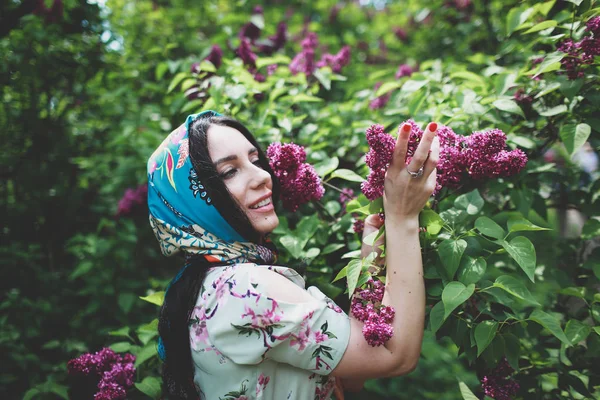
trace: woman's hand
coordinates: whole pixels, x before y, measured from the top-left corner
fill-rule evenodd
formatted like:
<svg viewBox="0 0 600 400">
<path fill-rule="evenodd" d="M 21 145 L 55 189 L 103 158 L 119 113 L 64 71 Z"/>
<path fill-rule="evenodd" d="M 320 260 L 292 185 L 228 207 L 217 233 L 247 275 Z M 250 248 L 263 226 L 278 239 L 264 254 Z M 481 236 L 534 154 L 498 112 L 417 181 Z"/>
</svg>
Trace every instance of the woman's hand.
<svg viewBox="0 0 600 400">
<path fill-rule="evenodd" d="M 439 157 L 439 141 L 436 135 L 437 123 L 431 122 L 427 127 L 410 163 L 406 166 L 405 161 L 411 129 L 411 124 L 405 123 L 401 126 L 390 165 L 385 177 L 383 201 L 386 215 L 386 219 L 399 220 L 417 218 L 420 212 L 435 189 L 436 179 L 436 168 Z"/>
</svg>

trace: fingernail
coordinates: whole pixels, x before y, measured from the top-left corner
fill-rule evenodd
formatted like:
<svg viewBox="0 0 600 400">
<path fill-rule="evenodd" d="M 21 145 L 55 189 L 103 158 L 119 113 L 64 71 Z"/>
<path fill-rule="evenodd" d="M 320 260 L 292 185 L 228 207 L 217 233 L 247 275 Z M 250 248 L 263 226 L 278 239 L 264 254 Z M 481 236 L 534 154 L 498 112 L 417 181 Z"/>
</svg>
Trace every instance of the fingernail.
<svg viewBox="0 0 600 400">
<path fill-rule="evenodd" d="M 437 123 L 433 122 L 431 122 L 428 127 L 428 130 L 433 133 L 436 132 L 438 126 Z"/>
<path fill-rule="evenodd" d="M 411 125 L 407 123 L 404 123 L 403 128 L 402 126 L 402 131 L 405 133 L 410 132 L 411 128 Z"/>
</svg>

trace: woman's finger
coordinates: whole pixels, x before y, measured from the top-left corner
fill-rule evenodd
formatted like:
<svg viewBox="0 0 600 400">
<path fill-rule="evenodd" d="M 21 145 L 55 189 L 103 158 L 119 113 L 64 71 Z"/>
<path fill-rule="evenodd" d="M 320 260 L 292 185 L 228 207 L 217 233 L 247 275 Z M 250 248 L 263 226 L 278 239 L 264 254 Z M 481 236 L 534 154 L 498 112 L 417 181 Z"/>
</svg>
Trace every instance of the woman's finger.
<svg viewBox="0 0 600 400">
<path fill-rule="evenodd" d="M 436 135 L 437 127 L 437 123 L 433 122 L 428 124 L 426 129 L 411 161 L 408 166 L 409 171 L 416 172 L 422 167 L 424 168 L 426 162 L 429 154 L 433 140 Z"/>
<path fill-rule="evenodd" d="M 395 169 L 400 170 L 405 167 L 405 161 L 407 152 L 408 144 L 412 128 L 410 124 L 405 122 L 399 127 L 398 132 L 398 137 L 395 146 L 391 163 L 389 169 Z"/>
<path fill-rule="evenodd" d="M 439 152 L 440 148 L 439 139 L 436 135 L 433 140 L 431 145 L 431 149 L 428 156 L 424 166 L 424 172 L 423 176 L 428 177 L 436 169 L 439 159 Z"/>
</svg>

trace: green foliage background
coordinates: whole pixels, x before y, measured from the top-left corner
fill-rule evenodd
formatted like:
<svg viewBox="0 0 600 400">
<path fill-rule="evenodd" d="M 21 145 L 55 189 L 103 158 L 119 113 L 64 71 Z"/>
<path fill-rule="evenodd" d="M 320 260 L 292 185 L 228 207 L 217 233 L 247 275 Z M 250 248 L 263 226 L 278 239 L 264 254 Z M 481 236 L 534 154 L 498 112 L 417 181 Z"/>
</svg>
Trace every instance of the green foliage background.
<svg viewBox="0 0 600 400">
<path fill-rule="evenodd" d="M 274 34 L 278 22 L 286 21 L 289 35 L 286 47 L 269 57 L 259 53 L 259 72 L 274 62 L 283 65 L 263 83 L 257 83 L 235 55 L 240 27 L 249 21 L 256 2 L 171 0 L 110 1 L 104 6 L 79 0 L 25 1 L 0 4 L 1 162 L 0 174 L 2 314 L 0 318 L 0 397 L 5 398 L 67 398 L 66 362 L 77 355 L 108 345 L 137 355 L 138 377 L 130 398 L 159 398 L 159 362 L 156 355 L 156 313 L 155 304 L 182 261 L 161 256 L 147 221 L 147 210 L 140 206 L 126 217 L 116 218 L 117 204 L 126 189 L 146 182 L 146 160 L 165 135 L 190 113 L 211 107 L 244 121 L 266 146 L 270 141 L 293 141 L 307 147 L 309 160 L 329 185 L 359 189 L 360 177 L 366 176 L 364 129 L 373 123 L 382 123 L 391 133 L 404 119 L 413 118 L 422 125 L 434 119 L 463 134 L 495 127 L 507 132 L 510 147 L 526 150 L 530 160 L 525 171 L 515 178 L 470 185 L 443 194 L 421 217 L 429 232 L 422 235 L 428 294 L 428 316 L 422 359 L 417 370 L 406 377 L 370 381 L 356 399 L 416 398 L 449 399 L 469 398 L 457 379 L 482 399 L 479 379 L 505 355 L 516 370 L 520 399 L 597 398 L 600 394 L 600 376 L 596 367 L 600 356 L 600 251 L 597 246 L 600 229 L 599 177 L 586 175 L 570 157 L 587 141 L 599 150 L 598 58 L 584 69 L 585 77 L 569 81 L 562 70 L 556 45 L 567 37 L 582 38 L 586 20 L 600 13 L 597 1 L 478 1 L 461 10 L 453 1 L 387 1 L 360 6 L 357 2 L 264 2 L 264 37 Z M 293 214 L 283 212 L 275 237 L 282 251 L 281 262 L 299 268 L 315 284 L 341 304 L 348 304 L 343 281 L 330 283 L 361 246 L 351 227 L 353 213 L 368 212 L 369 204 L 362 196 L 342 211 L 336 190 L 328 185 L 324 199 Z M 324 67 L 313 76 L 291 75 L 286 66 L 299 50 L 303 29 L 318 33 L 321 45 L 334 54 L 344 45 L 352 46 L 352 61 L 339 75 Z M 203 60 L 214 43 L 224 48 L 224 63 L 209 80 L 189 72 L 191 64 Z M 210 81 L 204 100 L 187 100 L 184 90 Z M 573 209 L 586 217 L 581 233 L 567 224 Z M 370 110 L 369 101 L 388 92 L 392 98 L 383 109 Z M 419 70 L 410 77 L 394 78 L 398 65 L 408 63 Z M 516 89 L 532 97 L 531 105 L 514 101 Z M 404 42 L 393 33 L 397 26 L 408 32 Z M 552 161 L 543 158 L 549 148 L 556 154 Z M 535 66 L 532 61 L 540 56 L 546 60 Z M 60 2 L 62 10 L 49 7 Z"/>
</svg>

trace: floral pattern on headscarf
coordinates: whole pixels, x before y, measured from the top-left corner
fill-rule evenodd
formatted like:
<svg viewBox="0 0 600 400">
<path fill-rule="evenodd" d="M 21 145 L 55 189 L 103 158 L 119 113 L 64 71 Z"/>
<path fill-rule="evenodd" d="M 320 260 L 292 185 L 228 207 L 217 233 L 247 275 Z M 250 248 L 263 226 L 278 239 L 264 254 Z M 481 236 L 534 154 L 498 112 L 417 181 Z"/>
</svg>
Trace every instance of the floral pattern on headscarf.
<svg viewBox="0 0 600 400">
<path fill-rule="evenodd" d="M 214 206 L 205 185 L 195 171 L 189 156 L 189 128 L 199 118 L 206 118 L 222 115 L 216 112 L 209 110 L 188 116 L 185 122 L 166 137 L 149 159 L 147 164 L 148 180 L 148 199 L 150 224 L 159 243 L 162 253 L 167 256 L 182 252 L 189 256 L 200 255 L 210 262 L 231 264 L 247 262 L 255 262 L 259 264 L 273 264 L 276 260 L 276 254 L 267 247 L 247 241 L 226 221 Z"/>
</svg>

